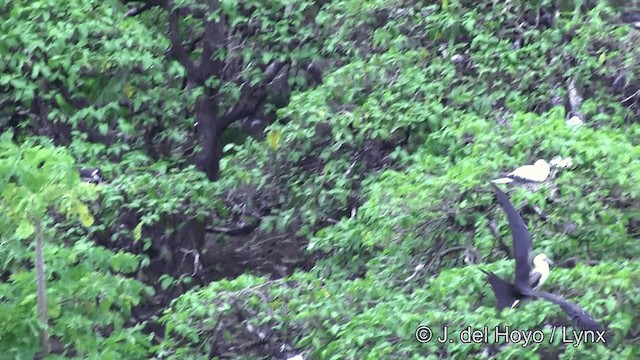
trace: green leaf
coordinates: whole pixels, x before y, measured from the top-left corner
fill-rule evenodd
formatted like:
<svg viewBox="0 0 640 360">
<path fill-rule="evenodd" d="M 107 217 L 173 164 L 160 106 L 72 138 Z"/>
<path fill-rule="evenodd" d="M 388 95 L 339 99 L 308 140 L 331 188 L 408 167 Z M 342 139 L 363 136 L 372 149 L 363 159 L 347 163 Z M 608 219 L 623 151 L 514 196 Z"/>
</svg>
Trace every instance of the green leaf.
<svg viewBox="0 0 640 360">
<path fill-rule="evenodd" d="M 19 239 L 26 239 L 33 235 L 35 231 L 35 226 L 29 221 L 25 219 L 24 219 L 20 221 L 20 222 L 17 229 L 16 230 L 16 234 Z"/>
<path fill-rule="evenodd" d="M 142 227 L 143 225 L 141 221 L 134 229 L 133 232 L 133 236 L 135 241 L 139 241 L 141 239 L 142 233 Z"/>
<path fill-rule="evenodd" d="M 102 123 L 98 125 L 98 130 L 101 135 L 106 135 L 108 132 L 108 124 L 104 123 Z"/>
<path fill-rule="evenodd" d="M 281 130 L 271 130 L 267 135 L 267 139 L 268 143 L 271 148 L 271 149 L 275 150 L 279 147 L 281 136 Z"/>
</svg>

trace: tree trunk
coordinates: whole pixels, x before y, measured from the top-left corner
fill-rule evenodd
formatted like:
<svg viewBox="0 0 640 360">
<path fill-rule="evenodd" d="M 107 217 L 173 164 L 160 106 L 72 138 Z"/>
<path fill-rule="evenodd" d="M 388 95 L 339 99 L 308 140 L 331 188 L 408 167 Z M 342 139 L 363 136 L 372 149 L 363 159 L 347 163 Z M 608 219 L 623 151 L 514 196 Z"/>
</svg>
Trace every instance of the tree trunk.
<svg viewBox="0 0 640 360">
<path fill-rule="evenodd" d="M 232 121 L 226 121 L 218 116 L 218 103 L 214 95 L 209 93 L 201 96 L 196 100 L 195 109 L 195 115 L 198 126 L 198 139 L 201 150 L 194 156 L 194 161 L 197 168 L 206 174 L 209 180 L 214 181 L 218 180 L 220 176 L 220 162 L 222 155 L 222 141 L 221 136 L 223 132 L 229 125 Z M 201 220 L 191 219 L 186 226 L 186 228 L 178 229 L 180 234 L 179 238 L 192 240 L 188 244 L 199 253 L 203 250 L 205 231 L 205 222 Z"/>
<path fill-rule="evenodd" d="M 213 96 L 203 95 L 196 101 L 195 110 L 196 121 L 198 122 L 198 138 L 201 149 L 195 156 L 195 165 L 199 170 L 204 172 L 211 181 L 219 179 L 220 173 L 219 164 L 221 159 L 222 153 L 221 135 L 224 129 L 221 125 L 218 116 L 218 106 L 217 101 Z"/>
<path fill-rule="evenodd" d="M 46 287 L 45 281 L 46 279 L 44 266 L 43 243 L 43 237 L 42 224 L 39 218 L 36 222 L 36 269 L 37 291 L 37 304 L 39 319 L 41 323 L 40 336 L 42 358 L 46 358 L 50 350 L 48 330 L 47 331 L 48 321 Z"/>
</svg>

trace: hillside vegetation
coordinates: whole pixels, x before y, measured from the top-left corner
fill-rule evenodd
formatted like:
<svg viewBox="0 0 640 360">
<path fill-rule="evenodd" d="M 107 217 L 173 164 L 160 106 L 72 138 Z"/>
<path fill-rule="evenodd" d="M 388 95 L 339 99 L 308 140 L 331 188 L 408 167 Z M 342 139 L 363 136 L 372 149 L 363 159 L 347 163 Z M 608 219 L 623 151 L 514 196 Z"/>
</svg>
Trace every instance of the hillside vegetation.
<svg viewBox="0 0 640 360">
<path fill-rule="evenodd" d="M 488 1 L 319 0 L 95 1 L 0 0 L 0 309 L 0 359 L 285 359 L 300 354 L 306 359 L 639 359 L 640 351 L 640 31 L 622 20 L 634 4 L 584 0 Z M 560 308 L 547 301 L 531 301 L 500 312 L 482 269 L 513 279 L 511 231 L 488 183 L 521 165 L 559 156 L 572 159 L 573 166 L 552 173 L 551 179 L 537 188 L 509 187 L 509 197 L 531 231 L 534 253 L 545 253 L 556 262 L 543 288 L 575 303 L 608 327 L 608 343 L 568 343 L 559 332 L 576 330 Z M 544 333 L 543 342 L 495 340 L 494 328 Z M 100 167 L 106 181 L 96 185 L 81 182 L 76 167 Z M 457 335 L 463 330 L 486 329 L 488 341 L 464 342 Z M 432 328 L 434 339 L 425 343 L 415 339 L 419 326 Z M 446 326 L 453 341 L 438 342 Z M 584 122 L 579 127 L 566 121 L 576 116 Z"/>
</svg>

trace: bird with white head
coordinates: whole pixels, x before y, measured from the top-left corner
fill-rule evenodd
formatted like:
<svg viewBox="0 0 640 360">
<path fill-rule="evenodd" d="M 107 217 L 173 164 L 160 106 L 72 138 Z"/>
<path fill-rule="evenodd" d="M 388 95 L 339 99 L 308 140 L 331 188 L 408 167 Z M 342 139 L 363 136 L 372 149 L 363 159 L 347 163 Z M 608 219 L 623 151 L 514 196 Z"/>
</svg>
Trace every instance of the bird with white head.
<svg viewBox="0 0 640 360">
<path fill-rule="evenodd" d="M 546 254 L 543 253 L 538 255 L 533 259 L 533 263 L 534 267 L 530 272 L 529 277 L 529 281 L 531 288 L 535 291 L 539 290 L 542 285 L 547 279 L 550 273 L 550 265 L 553 265 L 553 263 Z M 511 306 L 512 309 L 517 306 L 520 301 L 518 298 Z"/>
<path fill-rule="evenodd" d="M 541 286 L 547 279 L 549 275 L 550 271 L 550 265 L 553 265 L 553 263 L 546 254 L 539 254 L 533 259 L 533 263 L 534 267 L 530 273 L 530 283 L 533 290 L 538 290 Z"/>
<path fill-rule="evenodd" d="M 501 178 L 493 180 L 492 183 L 499 184 L 505 184 L 514 182 L 529 183 L 543 183 L 548 177 L 551 170 L 550 164 L 545 159 L 539 159 L 532 165 L 526 165 L 519 167 Z"/>
</svg>

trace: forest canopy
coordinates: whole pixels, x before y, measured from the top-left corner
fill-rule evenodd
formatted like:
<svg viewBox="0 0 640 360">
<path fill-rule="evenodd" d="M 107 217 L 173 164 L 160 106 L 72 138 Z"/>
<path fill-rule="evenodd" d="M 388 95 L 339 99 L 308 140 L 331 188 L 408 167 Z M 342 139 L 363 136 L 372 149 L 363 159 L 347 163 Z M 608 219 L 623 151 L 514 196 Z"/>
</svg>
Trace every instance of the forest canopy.
<svg viewBox="0 0 640 360">
<path fill-rule="evenodd" d="M 640 359 L 640 108 L 640 12 L 635 1 L 552 0 L 512 1 L 194 0 L 92 1 L 0 0 L 0 277 L 0 357 L 15 359 L 469 359 Z M 550 169 L 548 179 L 533 186 L 501 185 L 531 234 L 534 254 L 546 254 L 554 262 L 542 289 L 574 303 L 607 328 L 607 343 L 582 337 L 563 309 L 547 301 L 527 301 L 500 311 L 484 270 L 513 281 L 515 260 L 509 223 L 489 182 L 538 159 L 566 159 L 567 167 Z M 495 330 L 541 335 L 544 341 L 494 337 Z M 462 341 L 463 330 L 490 333 L 479 341 Z M 433 334 L 430 342 L 417 339 L 427 326 Z M 446 332 L 451 341 L 437 342 Z M 88 182 L 82 171 L 96 175 Z"/>
</svg>

